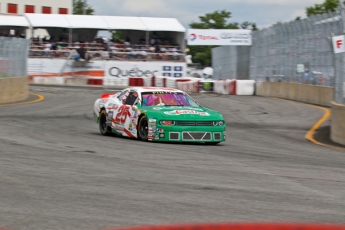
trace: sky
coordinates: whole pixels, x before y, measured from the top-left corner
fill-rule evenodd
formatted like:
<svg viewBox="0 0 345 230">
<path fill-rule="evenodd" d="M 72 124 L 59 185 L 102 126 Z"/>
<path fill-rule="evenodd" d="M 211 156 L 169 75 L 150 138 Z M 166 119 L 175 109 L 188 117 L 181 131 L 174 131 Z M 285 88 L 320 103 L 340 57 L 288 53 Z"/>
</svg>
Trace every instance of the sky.
<svg viewBox="0 0 345 230">
<path fill-rule="evenodd" d="M 287 22 L 293 20 L 299 16 L 303 18 L 306 17 L 305 12 L 306 7 L 313 6 L 324 2 L 326 0 L 213 0 L 207 1 L 203 0 L 87 0 L 87 2 L 95 11 L 95 15 L 124 16 L 156 17 L 175 18 L 188 30 L 189 24 L 193 22 L 200 22 L 198 17 L 219 10 L 226 10 L 232 13 L 232 18 L 228 21 L 241 23 L 247 21 L 256 23 L 259 29 L 268 27 L 277 22 Z"/>
</svg>

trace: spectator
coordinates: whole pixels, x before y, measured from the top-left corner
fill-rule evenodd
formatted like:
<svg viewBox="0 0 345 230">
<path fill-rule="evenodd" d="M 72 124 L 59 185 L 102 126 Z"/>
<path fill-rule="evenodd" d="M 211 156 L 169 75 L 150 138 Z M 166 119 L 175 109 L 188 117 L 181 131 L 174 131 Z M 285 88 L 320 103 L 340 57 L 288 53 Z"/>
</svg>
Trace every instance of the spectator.
<svg viewBox="0 0 345 230">
<path fill-rule="evenodd" d="M 76 50 L 78 53 L 80 58 L 81 58 L 85 60 L 85 55 L 86 51 L 84 47 L 82 46 L 84 45 L 80 45 L 80 48 L 76 49 Z"/>
</svg>

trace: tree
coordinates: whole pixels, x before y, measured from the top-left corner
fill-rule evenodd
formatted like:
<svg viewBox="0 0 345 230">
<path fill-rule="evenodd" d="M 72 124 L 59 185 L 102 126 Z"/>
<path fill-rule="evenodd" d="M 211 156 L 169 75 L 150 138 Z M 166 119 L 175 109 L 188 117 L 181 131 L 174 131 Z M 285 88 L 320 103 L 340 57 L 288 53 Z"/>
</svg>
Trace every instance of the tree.
<svg viewBox="0 0 345 230">
<path fill-rule="evenodd" d="M 225 10 L 220 11 L 214 11 L 213 13 L 209 13 L 203 16 L 199 16 L 200 22 L 192 22 L 189 26 L 193 29 L 240 29 L 238 28 L 247 29 L 258 30 L 258 29 L 255 23 L 248 22 L 244 22 L 240 24 L 238 23 L 232 23 L 227 20 L 231 18 L 231 13 Z M 212 66 L 211 50 L 216 46 L 188 46 L 191 55 L 194 63 L 199 63 L 203 66 Z"/>
<path fill-rule="evenodd" d="M 94 10 L 87 2 L 87 0 L 73 0 L 73 14 L 81 15 L 85 14 L 88 15 L 92 15 L 94 14 Z"/>
<path fill-rule="evenodd" d="M 113 43 L 114 42 L 121 42 L 119 41 L 123 40 L 123 36 L 121 31 L 112 31 L 112 35 L 111 35 Z"/>
<path fill-rule="evenodd" d="M 306 13 L 308 17 L 312 16 L 313 15 L 323 14 L 333 12 L 338 8 L 339 4 L 339 0 L 324 0 L 326 1 L 320 4 L 316 4 L 313 6 L 307 7 L 306 9 Z"/>
</svg>

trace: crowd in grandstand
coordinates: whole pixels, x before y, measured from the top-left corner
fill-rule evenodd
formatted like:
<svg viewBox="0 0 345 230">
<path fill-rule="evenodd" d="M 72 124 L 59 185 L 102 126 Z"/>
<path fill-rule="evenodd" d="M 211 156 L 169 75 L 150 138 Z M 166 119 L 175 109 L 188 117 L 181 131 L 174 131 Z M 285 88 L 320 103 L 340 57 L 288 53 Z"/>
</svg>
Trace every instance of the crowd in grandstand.
<svg viewBox="0 0 345 230">
<path fill-rule="evenodd" d="M 121 59 L 131 59 L 146 60 L 150 59 L 157 60 L 169 60 L 184 61 L 184 57 L 183 52 L 177 44 L 172 44 L 166 40 L 161 40 L 153 38 L 147 43 L 144 39 L 140 39 L 139 43 L 132 44 L 129 38 L 123 41 L 115 41 L 102 38 L 95 39 L 94 41 L 77 41 L 70 44 L 64 40 L 62 41 L 53 38 L 47 39 L 46 37 L 42 39 L 33 38 L 30 50 L 30 57 L 65 57 L 69 56 L 71 52 L 77 51 L 80 56 L 80 49 L 84 50 L 83 53 L 88 53 L 89 59 L 96 58 Z"/>
</svg>

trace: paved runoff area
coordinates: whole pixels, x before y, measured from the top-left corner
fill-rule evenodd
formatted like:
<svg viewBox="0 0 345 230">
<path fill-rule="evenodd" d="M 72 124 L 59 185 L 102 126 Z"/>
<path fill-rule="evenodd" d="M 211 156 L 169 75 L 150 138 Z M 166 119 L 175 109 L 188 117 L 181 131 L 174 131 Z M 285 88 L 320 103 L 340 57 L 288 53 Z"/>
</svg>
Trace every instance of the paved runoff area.
<svg viewBox="0 0 345 230">
<path fill-rule="evenodd" d="M 324 115 L 322 110 L 301 104 L 268 98 L 251 96 L 223 96 L 211 94 L 201 94 L 191 95 L 202 105 L 222 112 L 227 124 L 227 141 L 216 146 L 193 144 L 150 143 L 112 136 L 106 137 L 100 135 L 92 113 L 94 101 L 108 91 L 100 89 L 51 87 L 31 87 L 31 93 L 44 95 L 45 99 L 37 103 L 0 107 L 0 227 L 12 229 L 97 230 L 111 227 L 154 224 L 209 222 L 284 222 L 345 223 L 345 152 L 315 145 L 304 139 L 305 133 Z"/>
</svg>

